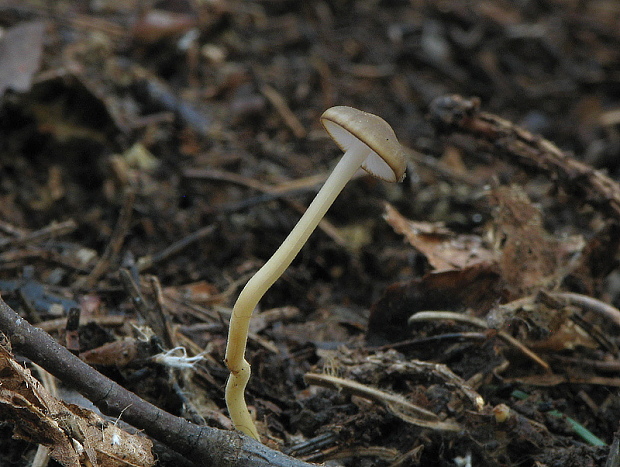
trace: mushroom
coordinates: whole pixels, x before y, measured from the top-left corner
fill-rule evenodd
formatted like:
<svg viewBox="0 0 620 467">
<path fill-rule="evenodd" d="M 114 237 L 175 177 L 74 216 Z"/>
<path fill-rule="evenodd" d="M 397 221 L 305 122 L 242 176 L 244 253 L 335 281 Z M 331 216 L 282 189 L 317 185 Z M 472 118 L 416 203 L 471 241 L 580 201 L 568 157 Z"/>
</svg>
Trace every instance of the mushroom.
<svg viewBox="0 0 620 467">
<path fill-rule="evenodd" d="M 231 373 L 226 386 L 225 397 L 231 419 L 237 429 L 258 440 L 258 432 L 248 411 L 244 396 L 244 391 L 250 376 L 250 365 L 244 358 L 251 314 L 264 294 L 289 266 L 345 185 L 360 167 L 376 177 L 393 182 L 403 181 L 406 165 L 405 156 L 393 130 L 387 122 L 378 116 L 345 106 L 336 106 L 325 111 L 321 117 L 321 123 L 342 150 L 344 154 L 310 205 L 288 236 L 274 254 L 248 282 L 240 294 L 232 310 L 225 358 L 225 362 Z"/>
</svg>

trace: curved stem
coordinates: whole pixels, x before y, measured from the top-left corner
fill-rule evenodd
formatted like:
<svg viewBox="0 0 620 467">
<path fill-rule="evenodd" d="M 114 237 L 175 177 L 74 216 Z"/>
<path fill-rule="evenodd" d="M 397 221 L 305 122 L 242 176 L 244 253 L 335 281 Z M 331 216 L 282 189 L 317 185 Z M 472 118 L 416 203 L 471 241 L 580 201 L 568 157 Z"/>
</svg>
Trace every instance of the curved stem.
<svg viewBox="0 0 620 467">
<path fill-rule="evenodd" d="M 347 150 L 299 221 L 278 249 L 259 271 L 250 279 L 240 294 L 233 308 L 230 324 L 225 358 L 225 362 L 231 373 L 226 388 L 226 400 L 230 416 L 237 429 L 259 440 L 258 433 L 250 416 L 244 398 L 244 391 L 250 376 L 250 366 L 244 358 L 251 315 L 264 294 L 291 263 L 343 188 L 359 168 L 370 152 L 369 148 L 361 142 L 356 142 Z"/>
</svg>

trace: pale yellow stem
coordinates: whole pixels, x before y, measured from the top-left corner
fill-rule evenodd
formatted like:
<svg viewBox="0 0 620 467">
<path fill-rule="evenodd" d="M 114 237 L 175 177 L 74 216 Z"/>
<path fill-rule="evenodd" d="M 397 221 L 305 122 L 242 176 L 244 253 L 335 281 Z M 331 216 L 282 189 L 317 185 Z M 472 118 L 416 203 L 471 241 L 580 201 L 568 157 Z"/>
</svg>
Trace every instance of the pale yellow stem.
<svg viewBox="0 0 620 467">
<path fill-rule="evenodd" d="M 250 376 L 250 366 L 244 358 L 250 321 L 253 311 L 264 294 L 282 274 L 296 256 L 338 195 L 370 153 L 370 149 L 363 143 L 357 141 L 347 150 L 299 221 L 278 249 L 259 271 L 250 279 L 240 294 L 233 308 L 230 323 L 225 362 L 231 373 L 226 386 L 226 400 L 230 416 L 236 428 L 258 440 L 259 436 L 247 408 L 244 397 L 245 388 Z"/>
</svg>

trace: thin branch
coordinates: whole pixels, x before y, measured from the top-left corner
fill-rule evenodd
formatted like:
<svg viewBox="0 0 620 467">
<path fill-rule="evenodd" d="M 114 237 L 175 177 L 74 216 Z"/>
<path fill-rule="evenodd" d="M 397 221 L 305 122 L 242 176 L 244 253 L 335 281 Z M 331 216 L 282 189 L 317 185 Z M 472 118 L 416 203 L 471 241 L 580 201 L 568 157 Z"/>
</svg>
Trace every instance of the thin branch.
<svg viewBox="0 0 620 467">
<path fill-rule="evenodd" d="M 478 98 L 467 99 L 458 95 L 447 95 L 435 99 L 430 106 L 430 119 L 440 131 L 463 133 L 475 138 L 476 144 L 513 164 L 528 170 L 546 174 L 552 179 L 558 181 L 566 192 L 593 204 L 602 206 L 618 220 L 620 219 L 620 185 L 602 172 L 597 170 L 565 153 L 554 144 L 538 135 L 533 134 L 509 121 L 492 114 L 480 110 L 480 102 Z"/>
<path fill-rule="evenodd" d="M 215 465 L 223 467 L 310 467 L 313 465 L 289 457 L 249 438 L 237 432 L 221 430 L 206 426 L 199 426 L 166 412 L 144 400 L 101 374 L 60 345 L 45 332 L 32 326 L 15 312 L 0 297 L 0 331 L 7 335 L 14 350 L 28 358 L 89 399 L 105 414 L 116 417 L 120 416 L 125 421 L 178 452 L 199 465 Z"/>
<path fill-rule="evenodd" d="M 252 206 L 274 200 L 281 199 L 299 213 L 303 214 L 306 208 L 301 204 L 287 197 L 310 192 L 316 192 L 327 178 L 329 174 L 320 174 L 284 182 L 274 186 L 261 183 L 253 179 L 241 176 L 234 173 L 213 169 L 186 169 L 183 174 L 188 178 L 214 180 L 226 182 L 254 189 L 263 193 L 239 202 L 233 202 L 211 208 L 213 212 L 233 212 L 246 209 Z M 325 217 L 317 226 L 338 245 L 345 247 L 346 243 L 337 230 Z M 360 170 L 353 178 L 361 177 L 365 171 Z"/>
<path fill-rule="evenodd" d="M 157 263 L 162 261 L 173 255 L 178 253 L 193 243 L 202 239 L 211 234 L 215 229 L 214 225 L 209 225 L 198 230 L 184 237 L 170 245 L 160 252 L 150 255 L 144 256 L 138 259 L 137 264 L 138 270 L 142 272 L 150 268 Z"/>
<path fill-rule="evenodd" d="M 107 272 L 111 264 L 115 262 L 120 252 L 131 224 L 131 217 L 134 205 L 135 195 L 134 191 L 127 191 L 116 225 L 113 231 L 108 244 L 103 254 L 88 276 L 80 278 L 75 285 L 78 288 L 85 288 L 89 289 L 95 284 L 97 280 Z"/>
<path fill-rule="evenodd" d="M 294 134 L 296 138 L 301 139 L 305 138 L 307 133 L 304 127 L 297 117 L 290 108 L 284 97 L 268 84 L 261 87 L 261 92 L 275 108 L 280 115 L 284 122 Z"/>
<path fill-rule="evenodd" d="M 486 322 L 481 319 L 460 313 L 445 311 L 420 311 L 411 316 L 408 321 L 409 324 L 420 321 L 426 321 L 443 320 L 447 319 L 471 325 L 485 329 L 489 329 Z M 550 371 L 550 365 L 541 358 L 526 346 L 516 339 L 504 331 L 497 330 L 498 337 L 519 350 L 529 358 L 547 371 Z"/>
<path fill-rule="evenodd" d="M 437 430 L 450 431 L 458 431 L 463 428 L 453 420 L 441 420 L 436 414 L 414 404 L 410 402 L 402 396 L 377 389 L 355 381 L 325 374 L 311 373 L 305 373 L 304 378 L 307 383 L 335 389 L 365 398 L 383 404 L 395 415 L 409 423 L 419 426 Z"/>
<path fill-rule="evenodd" d="M 584 295 L 570 292 L 561 292 L 550 294 L 555 298 L 567 300 L 571 304 L 581 307 L 585 310 L 594 312 L 608 319 L 617 326 L 620 327 L 620 310 L 598 299 Z"/>
<path fill-rule="evenodd" d="M 0 248 L 4 248 L 10 246 L 14 247 L 36 242 L 40 242 L 50 238 L 56 237 L 68 234 L 76 230 L 78 226 L 75 220 L 71 219 L 60 223 L 54 222 L 43 228 L 34 232 L 26 233 L 16 228 L 10 232 L 15 236 L 12 238 L 4 239 L 0 239 Z M 1 224 L 2 230 L 6 230 L 10 229 L 10 224 L 4 222 Z"/>
</svg>

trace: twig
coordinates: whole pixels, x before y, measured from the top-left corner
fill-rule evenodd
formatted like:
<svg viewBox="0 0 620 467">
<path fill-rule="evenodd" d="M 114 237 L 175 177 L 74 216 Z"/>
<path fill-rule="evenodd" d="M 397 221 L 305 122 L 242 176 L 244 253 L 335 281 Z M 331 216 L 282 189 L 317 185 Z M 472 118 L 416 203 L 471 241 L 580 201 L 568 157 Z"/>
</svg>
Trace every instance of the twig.
<svg viewBox="0 0 620 467">
<path fill-rule="evenodd" d="M 456 422 L 449 420 L 442 421 L 436 414 L 413 404 L 403 397 L 399 395 L 393 394 L 350 380 L 324 374 L 310 373 L 305 373 L 304 378 L 307 383 L 340 390 L 383 404 L 394 414 L 404 420 L 415 425 L 438 430 L 453 431 L 458 431 L 462 428 Z"/>
<path fill-rule="evenodd" d="M 464 133 L 476 138 L 476 144 L 492 153 L 505 159 L 509 162 L 527 169 L 545 173 L 560 183 L 566 192 L 591 203 L 603 206 L 618 220 L 620 216 L 620 185 L 603 173 L 568 155 L 551 142 L 495 115 L 481 111 L 479 98 L 467 99 L 457 95 L 448 95 L 435 99 L 430 106 L 430 116 L 434 126 L 443 131 Z"/>
<path fill-rule="evenodd" d="M 104 413 L 114 417 L 122 415 L 123 420 L 170 447 L 199 465 L 215 465 L 223 467 L 310 467 L 313 465 L 289 457 L 249 438 L 237 432 L 226 431 L 206 426 L 198 426 L 164 411 L 142 399 L 101 374 L 61 346 L 45 332 L 32 326 L 17 314 L 0 297 L 0 330 L 7 335 L 14 350 L 36 363 L 92 401 Z"/>
<path fill-rule="evenodd" d="M 327 460 L 344 459 L 354 457 L 371 457 L 388 462 L 392 462 L 399 458 L 400 453 L 397 449 L 378 446 L 352 446 L 331 453 L 327 453 L 322 459 Z"/>
<path fill-rule="evenodd" d="M 585 385 L 592 385 L 616 387 L 620 387 L 620 378 L 605 377 L 597 376 L 584 376 L 564 375 L 552 373 L 547 373 L 547 374 L 507 378 L 503 378 L 503 382 L 507 384 L 519 384 L 546 387 L 556 386 L 562 384 Z"/>
<path fill-rule="evenodd" d="M 135 195 L 132 191 L 128 191 L 119 215 L 119 218 L 106 248 L 100 259 L 88 276 L 77 281 L 76 287 L 90 289 L 100 277 L 106 273 L 112 263 L 115 261 L 119 254 L 125 238 L 130 226 L 131 216 L 134 204 Z"/>
<path fill-rule="evenodd" d="M 419 165 L 431 170 L 440 176 L 448 180 L 454 180 L 468 185 L 472 187 L 476 187 L 480 186 L 480 180 L 466 173 L 459 173 L 453 170 L 433 157 L 422 153 L 414 149 L 403 146 L 405 153 L 410 160 Z"/>
<path fill-rule="evenodd" d="M 454 340 L 458 342 L 463 342 L 469 340 L 475 340 L 484 341 L 488 339 L 488 337 L 485 333 L 479 332 L 455 332 L 418 338 L 408 339 L 375 347 L 368 347 L 367 350 L 382 351 L 392 349 L 399 349 L 413 347 L 421 347 L 431 345 L 443 341 L 449 341 Z"/>
<path fill-rule="evenodd" d="M 28 235 L 28 231 L 24 229 L 9 223 L 0 219 L 0 231 L 13 237 L 19 238 Z"/>
<path fill-rule="evenodd" d="M 553 355 L 552 359 L 560 364 L 565 365 L 569 364 L 588 369 L 589 371 L 595 370 L 600 372 L 613 373 L 620 373 L 620 361 L 616 360 L 609 361 L 570 357 L 559 355 Z"/>
<path fill-rule="evenodd" d="M 146 323 L 161 340 L 168 349 L 172 348 L 172 340 L 168 328 L 166 316 L 162 313 L 159 313 L 155 306 L 143 295 L 140 289 L 140 285 L 135 281 L 128 269 L 120 269 L 119 274 L 122 283 L 125 290 L 131 298 L 133 304 L 136 310 Z"/>
<path fill-rule="evenodd" d="M 292 111 L 285 100 L 280 93 L 278 93 L 275 89 L 268 85 L 261 86 L 261 92 L 270 102 L 275 108 L 282 118 L 284 122 L 298 139 L 303 139 L 306 135 L 306 131 L 304 127 L 296 116 Z"/>
<path fill-rule="evenodd" d="M 252 188 L 258 191 L 267 192 L 271 189 L 269 186 L 259 182 L 253 178 L 245 177 L 239 174 L 232 172 L 209 168 L 188 168 L 183 170 L 183 175 L 185 178 L 196 179 L 200 179 L 232 183 L 240 186 Z"/>
<path fill-rule="evenodd" d="M 293 454 L 299 456 L 305 456 L 325 448 L 338 442 L 338 435 L 333 431 L 328 431 L 289 447 L 286 451 L 287 454 Z"/>
<path fill-rule="evenodd" d="M 487 323 L 481 319 L 460 313 L 444 311 L 422 311 L 416 313 L 409 318 L 408 322 L 426 321 L 447 319 L 476 326 L 484 329 L 488 329 Z M 536 354 L 516 339 L 503 331 L 497 331 L 497 335 L 503 340 L 516 348 L 537 364 L 547 371 L 550 371 L 550 366 Z"/>
<path fill-rule="evenodd" d="M 86 274 L 89 270 L 77 263 L 77 259 L 66 258 L 63 254 L 46 248 L 33 247 L 29 245 L 24 249 L 11 249 L 0 254 L 0 263 L 3 269 L 8 268 L 11 263 L 17 263 L 21 264 L 30 262 L 28 260 L 43 261 L 59 264 L 65 268 L 72 270 L 76 272 Z"/>
<path fill-rule="evenodd" d="M 151 276 L 148 278 L 152 291 L 153 299 L 153 312 L 156 316 L 157 323 L 161 323 L 162 329 L 161 328 L 162 335 L 160 336 L 169 350 L 177 346 L 174 341 L 173 337 L 173 333 L 171 330 L 171 320 L 168 311 L 164 306 L 164 300 L 162 288 L 158 278 L 155 276 Z"/>
<path fill-rule="evenodd" d="M 232 173 L 214 169 L 188 169 L 184 171 L 184 176 L 190 178 L 200 178 L 223 181 L 254 189 L 264 194 L 238 202 L 230 203 L 212 209 L 218 212 L 229 212 L 238 211 L 254 205 L 281 198 L 302 215 L 306 208 L 299 203 L 285 197 L 317 190 L 327 177 L 325 173 L 282 183 L 275 186 L 266 185 L 255 180 Z M 337 244 L 343 246 L 347 243 L 330 222 L 323 217 L 318 227 Z M 354 179 L 362 175 L 356 175 Z"/>
<path fill-rule="evenodd" d="M 209 225 L 198 230 L 177 241 L 158 253 L 151 255 L 147 255 L 139 258 L 137 262 L 137 267 L 139 272 L 143 272 L 151 267 L 155 264 L 162 261 L 186 248 L 194 242 L 198 241 L 211 234 L 215 229 L 214 225 Z"/>
<path fill-rule="evenodd" d="M 0 248 L 22 245 L 32 242 L 41 241 L 51 237 L 65 235 L 74 231 L 77 227 L 77 223 L 72 219 L 58 223 L 54 222 L 39 230 L 32 232 L 17 236 L 13 238 L 4 239 L 0 239 Z M 8 228 L 10 224 L 3 223 L 4 228 Z M 16 229 L 13 234 L 20 233 Z"/>
<path fill-rule="evenodd" d="M 570 292 L 560 292 L 549 294 L 554 298 L 566 300 L 571 304 L 576 305 L 582 308 L 596 313 L 607 318 L 617 326 L 620 327 L 620 310 L 598 299 L 584 295 Z"/>
</svg>

